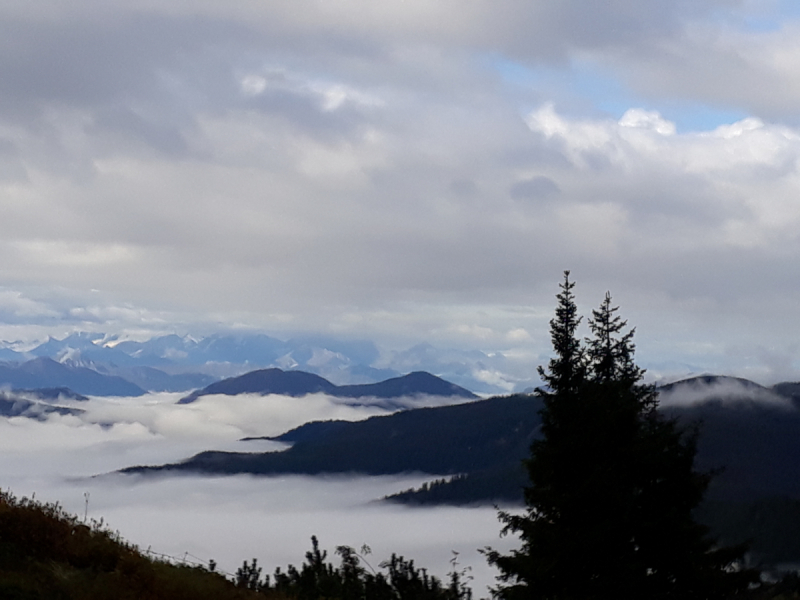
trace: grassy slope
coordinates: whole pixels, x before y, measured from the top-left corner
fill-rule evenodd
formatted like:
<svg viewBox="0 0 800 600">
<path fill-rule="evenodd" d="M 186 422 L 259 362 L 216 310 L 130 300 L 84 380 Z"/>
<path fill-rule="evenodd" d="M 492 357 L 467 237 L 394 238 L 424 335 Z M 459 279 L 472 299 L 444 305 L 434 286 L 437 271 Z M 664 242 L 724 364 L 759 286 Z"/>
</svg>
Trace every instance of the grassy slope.
<svg viewBox="0 0 800 600">
<path fill-rule="evenodd" d="M 25 498 L 18 499 L 8 492 L 0 492 L 0 598 L 7 600 L 144 600 L 245 600 L 266 597 L 235 586 L 221 575 L 202 568 L 175 565 L 148 558 L 113 532 L 103 527 L 102 523 L 83 524 L 77 518 L 66 513 L 56 504 L 42 504 Z"/>
</svg>

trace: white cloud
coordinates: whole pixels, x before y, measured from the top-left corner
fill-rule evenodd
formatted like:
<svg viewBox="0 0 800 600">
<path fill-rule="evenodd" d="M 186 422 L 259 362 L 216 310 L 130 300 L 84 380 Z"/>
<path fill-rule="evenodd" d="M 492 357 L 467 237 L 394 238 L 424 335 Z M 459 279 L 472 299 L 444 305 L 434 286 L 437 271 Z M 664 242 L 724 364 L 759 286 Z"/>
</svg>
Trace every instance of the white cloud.
<svg viewBox="0 0 800 600">
<path fill-rule="evenodd" d="M 453 329 L 456 333 L 472 338 L 484 340 L 495 336 L 496 334 L 492 329 L 475 324 L 460 324 L 454 326 Z"/>
<path fill-rule="evenodd" d="M 241 81 L 242 92 L 247 95 L 254 96 L 261 94 L 267 87 L 268 83 L 266 79 L 259 75 L 246 75 Z"/>
<path fill-rule="evenodd" d="M 269 574 L 279 565 L 284 571 L 288 564 L 300 565 L 311 546 L 310 537 L 315 534 L 332 562 L 338 560 L 334 553 L 336 545 L 369 546 L 373 553 L 366 558 L 375 567 L 394 552 L 409 558 L 432 574 L 445 579 L 453 550 L 458 550 L 461 567 L 471 567 L 475 595 L 485 595 L 486 586 L 495 584 L 494 573 L 478 550 L 489 544 L 504 551 L 514 546 L 513 538 L 499 538 L 500 524 L 492 507 L 416 509 L 374 504 L 373 499 L 420 484 L 426 477 L 410 475 L 403 477 L 360 478 L 312 478 L 298 477 L 264 478 L 240 477 L 210 478 L 184 477 L 146 480 L 116 479 L 60 483 L 52 482 L 37 494 L 37 498 L 60 499 L 67 509 L 82 515 L 85 507 L 83 493 L 89 491 L 89 517 L 102 518 L 139 547 L 181 558 L 187 553 L 204 561 L 214 558 L 221 570 L 233 574 L 243 561 L 255 558 Z"/>
<path fill-rule="evenodd" d="M 140 333 L 196 325 L 252 326 L 271 331 L 324 330 L 414 343 L 423 340 L 500 351 L 515 343 L 538 355 L 548 348 L 547 319 L 508 318 L 507 307 L 549 311 L 560 272 L 571 267 L 590 300 L 610 289 L 627 300 L 643 335 L 685 322 L 692 340 L 725 338 L 729 322 L 742 323 L 752 346 L 790 331 L 776 316 L 797 299 L 798 154 L 795 77 L 797 23 L 786 17 L 773 31 L 754 31 L 741 24 L 764 8 L 732 2 L 578 2 L 406 2 L 383 6 L 354 1 L 314 3 L 315 11 L 282 2 L 164 6 L 150 1 L 98 3 L 85 0 L 69 7 L 4 3 L 0 56 L 0 165 L 4 218 L 0 225 L 0 281 L 11 291 L 58 287 L 32 317 L 30 336 L 81 328 Z M 683 101 L 719 112 L 745 115 L 687 134 L 673 107 Z M 610 85 L 581 73 L 580 65 L 595 65 Z M 508 75 L 514 63 L 530 70 L 528 79 Z M 16 336 L 22 312 L 0 330 Z M 516 328 L 528 331 L 531 339 L 506 337 Z M 88 289 L 101 289 L 100 299 L 85 300 Z M 661 298 L 658 315 L 646 298 Z"/>
<path fill-rule="evenodd" d="M 795 120 L 792 107 L 800 96 L 800 79 L 797 74 L 800 63 L 800 46 L 797 41 L 798 23 L 796 17 L 779 17 L 781 26 L 771 31 L 727 26 L 718 20 L 688 24 L 671 39 L 663 38 L 653 45 L 642 44 L 634 52 L 630 49 L 619 53 L 611 59 L 621 77 L 634 88 L 652 98 L 659 97 L 685 100 L 729 110 L 743 111 L 766 118 Z"/>
<path fill-rule="evenodd" d="M 508 331 L 505 337 L 510 342 L 522 342 L 530 340 L 531 336 L 526 329 L 522 328 L 515 328 L 515 329 Z"/>
<path fill-rule="evenodd" d="M 0 309 L 11 313 L 17 317 L 29 318 L 46 317 L 54 317 L 59 315 L 58 312 L 49 307 L 44 303 L 24 296 L 21 292 L 13 290 L 0 290 Z"/>
<path fill-rule="evenodd" d="M 474 370 L 472 375 L 476 380 L 485 382 L 489 384 L 506 390 L 506 392 L 511 392 L 514 390 L 516 381 L 510 381 L 507 374 L 496 370 L 484 369 L 479 370 Z"/>
<path fill-rule="evenodd" d="M 675 134 L 676 130 L 675 124 L 666 120 L 656 111 L 648 111 L 640 109 L 630 109 L 624 113 L 618 124 L 623 127 L 629 127 L 645 129 L 650 129 L 662 135 L 671 135 Z"/>
<path fill-rule="evenodd" d="M 750 403 L 761 403 L 783 408 L 787 410 L 795 410 L 792 401 L 765 388 L 748 386 L 736 380 L 727 379 L 710 383 L 706 383 L 701 380 L 697 380 L 676 384 L 674 388 L 659 395 L 659 402 L 663 407 L 680 406 L 689 406 L 713 400 L 724 399 L 725 404 Z"/>
<path fill-rule="evenodd" d="M 104 245 L 87 242 L 69 242 L 46 240 L 27 240 L 14 243 L 14 250 L 19 257 L 27 262 L 29 267 L 36 268 L 40 266 L 52 266 L 72 268 L 80 268 L 103 267 L 110 265 L 120 265 L 134 260 L 134 253 L 131 248 L 120 244 L 110 244 Z"/>
</svg>

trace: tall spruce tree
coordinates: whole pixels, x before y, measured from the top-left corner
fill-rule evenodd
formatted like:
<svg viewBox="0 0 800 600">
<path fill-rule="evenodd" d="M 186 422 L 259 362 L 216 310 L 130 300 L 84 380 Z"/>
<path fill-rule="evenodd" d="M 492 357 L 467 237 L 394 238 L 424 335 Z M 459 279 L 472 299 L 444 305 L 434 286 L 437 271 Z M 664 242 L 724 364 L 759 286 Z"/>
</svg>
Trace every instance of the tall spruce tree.
<svg viewBox="0 0 800 600">
<path fill-rule="evenodd" d="M 706 599 L 725 598 L 748 585 L 755 573 L 734 568 L 744 548 L 717 548 L 705 528 L 695 522 L 691 513 L 703 498 L 710 476 L 694 470 L 697 435 L 657 412 L 657 395 L 653 387 L 642 384 L 643 370 L 635 366 L 633 336 L 607 295 L 588 323 L 593 336 L 582 343 L 576 334 L 580 320 L 567 270 L 550 330 L 555 354 L 546 369 L 538 368 L 546 388 L 537 390 L 543 397 L 541 437 L 532 443 L 530 458 L 525 461 L 531 483 L 525 490 L 526 510 L 522 515 L 500 511 L 505 533 L 518 533 L 522 547 L 505 555 L 489 549 L 486 557 L 501 570 L 495 595 L 503 600 L 531 599 L 654 598 Z"/>
</svg>

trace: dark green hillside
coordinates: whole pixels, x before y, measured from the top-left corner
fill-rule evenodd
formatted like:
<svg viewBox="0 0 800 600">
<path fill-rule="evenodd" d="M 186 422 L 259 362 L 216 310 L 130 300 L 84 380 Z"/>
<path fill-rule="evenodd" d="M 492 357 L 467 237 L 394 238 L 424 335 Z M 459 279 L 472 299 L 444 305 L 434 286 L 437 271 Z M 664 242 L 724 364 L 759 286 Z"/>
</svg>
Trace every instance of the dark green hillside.
<svg viewBox="0 0 800 600">
<path fill-rule="evenodd" d="M 420 488 L 407 490 L 388 496 L 385 500 L 414 506 L 451 505 L 458 505 L 462 506 L 491 504 L 496 505 L 520 505 L 522 490 L 528 484 L 528 477 L 521 460 L 514 463 L 503 464 L 425 483 Z"/>
<path fill-rule="evenodd" d="M 540 400 L 533 396 L 515 395 L 451 406 L 411 410 L 352 423 L 312 424 L 306 425 L 277 439 L 297 440 L 291 448 L 283 452 L 257 453 L 204 452 L 182 463 L 157 467 L 133 467 L 124 472 L 187 471 L 200 472 L 270 474 L 293 473 L 309 474 L 355 472 L 369 474 L 387 474 L 416 471 L 441 474 L 453 474 L 492 469 L 507 465 L 516 465 L 527 452 L 539 423 Z"/>
<path fill-rule="evenodd" d="M 780 395 L 796 401 L 800 400 L 800 382 L 783 382 L 777 384 L 772 387 L 772 390 Z"/>
<path fill-rule="evenodd" d="M 800 411 L 788 405 L 774 405 L 752 402 L 741 402 L 727 405 L 722 402 L 706 402 L 692 407 L 668 409 L 664 412 L 675 415 L 687 423 L 700 423 L 697 463 L 701 469 L 724 469 L 721 474 L 713 479 L 708 493 L 710 499 L 743 501 L 783 495 L 800 498 Z"/>
<path fill-rule="evenodd" d="M 667 415 L 677 417 L 684 425 L 698 424 L 699 432 L 697 463 L 699 469 L 706 471 L 721 471 L 712 481 L 707 494 L 711 501 L 752 502 L 775 497 L 800 498 L 800 411 L 787 404 L 770 404 L 748 401 L 729 403 L 710 401 L 687 407 L 677 407 L 662 409 Z M 418 495 L 405 494 L 401 499 L 418 503 L 436 503 L 428 491 L 420 491 Z M 480 498 L 465 491 L 469 489 L 463 482 L 460 486 L 465 495 L 453 493 L 454 500 L 460 498 L 465 502 L 475 502 Z"/>
<path fill-rule="evenodd" d="M 797 564 L 800 560 L 800 500 L 783 496 L 765 498 L 753 501 L 708 501 L 698 510 L 698 518 L 712 529 L 724 542 L 735 543 L 750 540 L 749 550 L 756 559 L 766 565 Z"/>
<path fill-rule="evenodd" d="M 445 495 L 448 503 L 490 502 L 499 499 L 520 501 L 519 486 L 526 478 L 508 480 L 498 472 L 515 473 L 520 460 L 525 457 L 539 425 L 540 400 L 537 396 L 515 395 L 450 406 L 411 410 L 358 422 L 313 422 L 274 438 L 295 444 L 284 452 L 256 453 L 204 452 L 181 463 L 156 467 L 132 467 L 126 472 L 182 471 L 225 473 L 282 474 L 346 473 L 383 474 L 418 471 L 441 475 L 468 474 L 485 482 L 496 480 L 497 486 L 462 481 Z M 742 501 L 782 495 L 800 498 L 800 412 L 787 401 L 783 404 L 759 402 L 739 398 L 734 402 L 710 401 L 686 407 L 674 407 L 663 410 L 686 424 L 701 423 L 697 464 L 703 470 L 724 468 L 724 472 L 713 480 L 708 496 L 713 499 Z M 444 490 L 438 489 L 436 499 L 427 490 L 414 497 L 413 502 L 441 502 L 445 497 Z M 411 502 L 412 494 L 404 494 L 403 498 Z"/>
<path fill-rule="evenodd" d="M 682 388 L 707 389 L 712 386 L 723 385 L 727 385 L 731 387 L 738 387 L 742 393 L 747 392 L 768 392 L 769 389 L 744 378 L 728 376 L 722 376 L 706 374 L 681 380 L 660 386 L 658 389 L 660 393 L 668 393 Z"/>
</svg>

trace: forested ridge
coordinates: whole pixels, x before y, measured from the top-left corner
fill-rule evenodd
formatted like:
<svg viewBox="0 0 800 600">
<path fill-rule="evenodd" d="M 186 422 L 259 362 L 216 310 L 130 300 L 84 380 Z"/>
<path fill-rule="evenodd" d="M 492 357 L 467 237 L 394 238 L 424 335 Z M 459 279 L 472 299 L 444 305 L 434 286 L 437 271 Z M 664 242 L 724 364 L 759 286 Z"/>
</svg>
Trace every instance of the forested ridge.
<svg viewBox="0 0 800 600">
<path fill-rule="evenodd" d="M 275 439 L 294 442 L 293 447 L 281 452 L 255 453 L 203 452 L 184 462 L 156 467 L 135 467 L 123 471 L 130 473 L 147 473 L 169 471 L 268 474 L 297 473 L 307 474 L 353 472 L 375 475 L 414 471 L 443 474 L 453 474 L 476 471 L 519 462 L 527 452 L 538 425 L 539 402 L 534 396 L 517 395 L 451 406 L 410 410 L 357 422 L 316 422 L 307 424 Z"/>
</svg>

